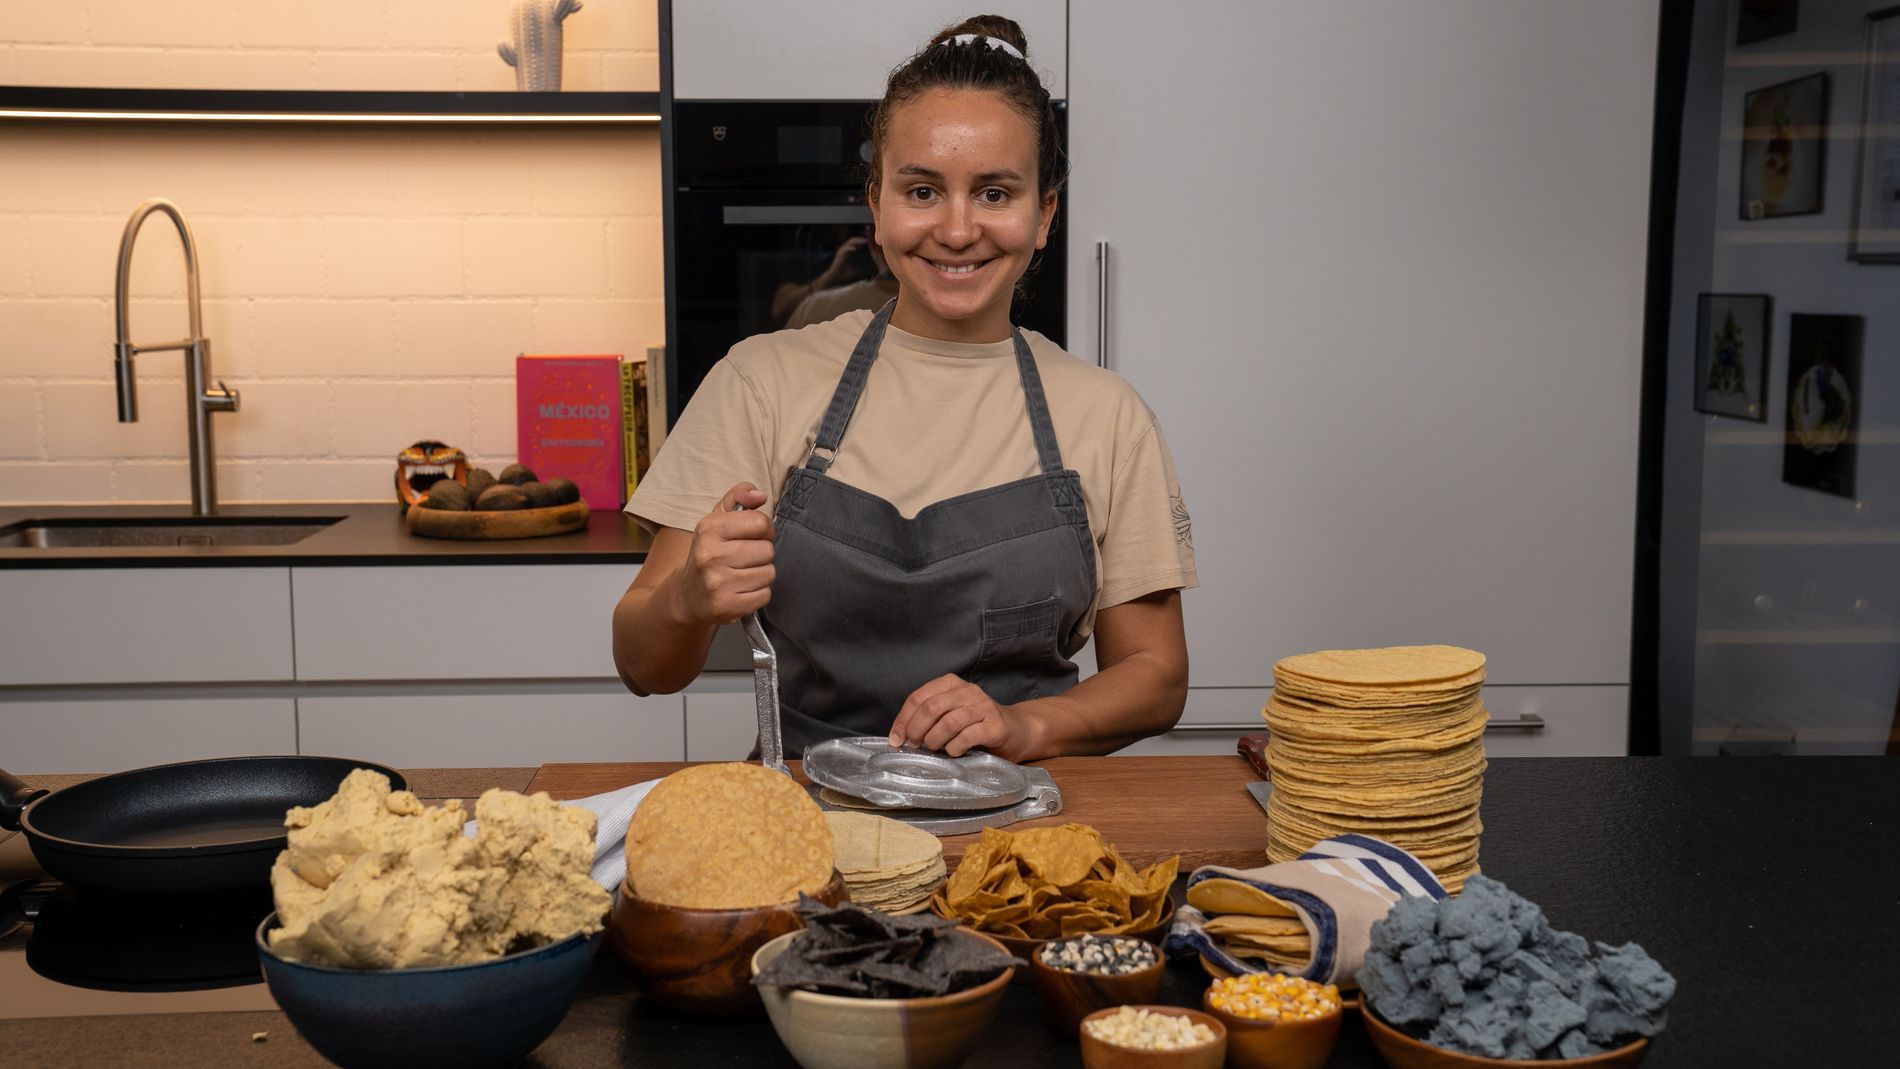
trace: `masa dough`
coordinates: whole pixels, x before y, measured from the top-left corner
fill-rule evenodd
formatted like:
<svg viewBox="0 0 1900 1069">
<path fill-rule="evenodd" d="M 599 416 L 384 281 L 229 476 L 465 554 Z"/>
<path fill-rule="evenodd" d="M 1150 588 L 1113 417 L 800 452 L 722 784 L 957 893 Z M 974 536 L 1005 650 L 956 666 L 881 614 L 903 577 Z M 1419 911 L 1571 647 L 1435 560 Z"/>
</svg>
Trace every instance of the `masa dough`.
<svg viewBox="0 0 1900 1069">
<path fill-rule="evenodd" d="M 491 788 L 476 801 L 477 836 L 464 836 L 465 809 L 458 799 L 430 809 L 408 791 L 391 791 L 387 776 L 357 768 L 329 801 L 287 812 L 288 846 L 272 867 L 272 884 L 281 927 L 269 933 L 271 949 L 285 959 L 345 968 L 398 968 L 471 963 L 601 929 L 612 898 L 588 875 L 594 854 L 595 815 L 583 809 L 561 807 L 542 792 L 532 796 Z"/>
</svg>

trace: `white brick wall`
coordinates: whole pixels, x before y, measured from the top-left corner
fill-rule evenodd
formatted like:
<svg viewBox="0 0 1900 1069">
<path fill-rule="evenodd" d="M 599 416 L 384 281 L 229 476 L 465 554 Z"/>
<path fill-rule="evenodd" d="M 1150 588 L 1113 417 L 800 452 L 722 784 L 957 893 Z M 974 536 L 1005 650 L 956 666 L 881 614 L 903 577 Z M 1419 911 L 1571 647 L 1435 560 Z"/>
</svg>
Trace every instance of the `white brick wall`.
<svg viewBox="0 0 1900 1069">
<path fill-rule="evenodd" d="M 144 197 L 166 195 L 185 211 L 197 242 L 214 374 L 243 393 L 240 412 L 214 416 L 220 496 L 231 501 L 380 500 L 390 495 L 395 452 L 423 436 L 451 441 L 494 470 L 514 459 L 513 359 L 518 352 L 640 352 L 662 340 L 659 141 L 654 128 L 225 127 L 131 124 L 34 126 L 0 126 L 0 494 L 0 503 L 182 502 L 187 496 L 181 357 L 167 352 L 139 358 L 140 423 L 117 423 L 111 370 L 113 264 L 125 218 Z M 493 56 L 507 8 L 500 0 L 288 0 L 236 5 L 185 0 L 70 0 L 56 4 L 0 4 L 0 80 L 29 84 L 142 84 L 217 86 L 249 65 L 297 87 L 512 89 L 512 73 Z M 656 88 L 652 0 L 591 0 L 568 23 L 570 88 Z M 182 262 L 170 225 L 161 217 L 147 221 L 133 269 L 133 340 L 166 341 L 186 333 Z M 453 86 L 363 80 L 375 71 L 420 82 L 454 69 Z M 474 11 L 477 25 L 441 30 Z M 356 82 L 322 80 L 349 67 Z"/>
<path fill-rule="evenodd" d="M 10 84 L 66 86 L 477 91 L 513 91 L 515 73 L 497 54 L 496 43 L 510 35 L 507 0 L 7 0 L 0 13 L 0 74 Z M 658 86 L 657 19 L 654 0 L 590 0 L 564 23 L 564 89 L 585 91 L 642 91 Z"/>
</svg>

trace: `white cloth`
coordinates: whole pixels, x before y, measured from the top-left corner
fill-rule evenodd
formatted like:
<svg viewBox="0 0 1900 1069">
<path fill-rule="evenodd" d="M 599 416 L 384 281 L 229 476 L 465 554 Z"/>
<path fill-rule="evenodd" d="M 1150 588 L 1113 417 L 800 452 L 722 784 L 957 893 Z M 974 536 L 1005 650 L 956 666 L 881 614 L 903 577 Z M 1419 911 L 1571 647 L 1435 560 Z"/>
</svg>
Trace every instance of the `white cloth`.
<svg viewBox="0 0 1900 1069">
<path fill-rule="evenodd" d="M 562 803 L 566 806 L 587 809 L 597 816 L 594 861 L 590 873 L 593 879 L 610 892 L 617 892 L 626 875 L 624 844 L 631 818 L 643 799 L 660 780 L 656 779 L 633 784 L 613 791 Z M 465 825 L 465 834 L 472 837 L 477 833 L 478 821 L 470 820 Z"/>
</svg>

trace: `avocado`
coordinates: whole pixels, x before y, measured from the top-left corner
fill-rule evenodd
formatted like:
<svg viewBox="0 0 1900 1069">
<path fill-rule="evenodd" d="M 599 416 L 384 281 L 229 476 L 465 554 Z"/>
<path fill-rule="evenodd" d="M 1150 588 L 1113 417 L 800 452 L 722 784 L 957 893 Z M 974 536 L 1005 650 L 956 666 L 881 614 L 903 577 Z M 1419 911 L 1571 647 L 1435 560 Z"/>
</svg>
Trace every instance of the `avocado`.
<svg viewBox="0 0 1900 1069">
<path fill-rule="evenodd" d="M 496 511 L 517 510 L 529 507 L 529 500 L 519 487 L 503 484 L 499 484 L 486 490 L 476 502 L 475 507 L 478 511 Z"/>
<path fill-rule="evenodd" d="M 519 489 L 526 495 L 530 503 L 530 507 L 537 508 L 552 507 L 558 503 L 555 491 L 549 485 L 539 482 L 528 482 L 519 485 Z"/>
<path fill-rule="evenodd" d="M 580 500 L 580 493 L 576 484 L 567 478 L 561 477 L 555 477 L 548 480 L 545 485 L 554 492 L 556 504 L 570 504 Z"/>
<path fill-rule="evenodd" d="M 474 499 L 467 486 L 451 479 L 444 479 L 431 484 L 426 495 L 420 503 L 424 507 L 441 510 L 464 511 L 471 509 Z"/>
<path fill-rule="evenodd" d="M 507 466 L 497 477 L 501 483 L 516 485 L 538 481 L 534 472 L 524 465 L 518 463 Z"/>
<path fill-rule="evenodd" d="M 494 474 L 486 469 L 476 468 L 470 471 L 467 481 L 467 485 L 472 498 L 476 499 L 491 486 L 496 485 L 497 480 Z"/>
</svg>

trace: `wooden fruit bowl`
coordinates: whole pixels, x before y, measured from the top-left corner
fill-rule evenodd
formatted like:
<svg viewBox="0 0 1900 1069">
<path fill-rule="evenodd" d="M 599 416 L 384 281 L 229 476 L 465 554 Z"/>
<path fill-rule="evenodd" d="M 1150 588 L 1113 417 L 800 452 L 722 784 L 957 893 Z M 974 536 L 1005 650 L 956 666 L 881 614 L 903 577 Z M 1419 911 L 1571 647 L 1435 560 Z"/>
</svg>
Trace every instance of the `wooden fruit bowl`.
<svg viewBox="0 0 1900 1069">
<path fill-rule="evenodd" d="M 758 991 L 751 983 L 753 953 L 772 939 L 804 927 L 793 902 L 748 909 L 698 909 L 665 905 L 641 898 L 623 881 L 607 926 L 609 945 L 629 967 L 643 995 L 662 1005 L 708 1016 L 723 1016 L 754 1012 L 762 1007 Z M 842 876 L 834 870 L 831 879 L 814 898 L 833 907 L 849 899 Z"/>
<path fill-rule="evenodd" d="M 406 520 L 410 533 L 415 536 L 463 540 L 531 538 L 562 534 L 586 527 L 590 509 L 584 500 L 557 506 L 516 510 L 456 511 L 415 506 L 409 509 Z"/>
</svg>

